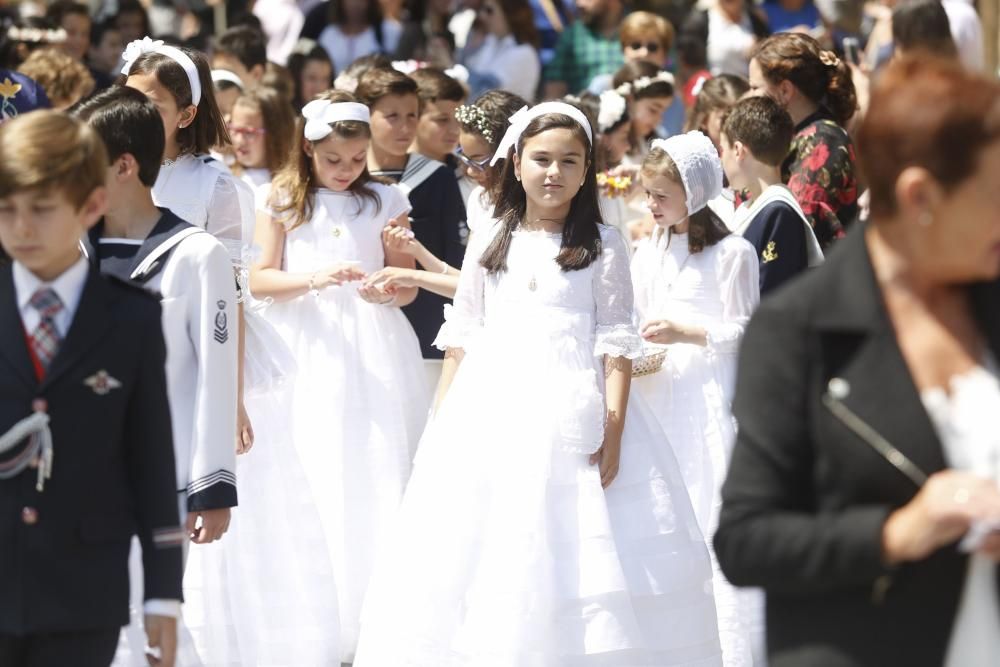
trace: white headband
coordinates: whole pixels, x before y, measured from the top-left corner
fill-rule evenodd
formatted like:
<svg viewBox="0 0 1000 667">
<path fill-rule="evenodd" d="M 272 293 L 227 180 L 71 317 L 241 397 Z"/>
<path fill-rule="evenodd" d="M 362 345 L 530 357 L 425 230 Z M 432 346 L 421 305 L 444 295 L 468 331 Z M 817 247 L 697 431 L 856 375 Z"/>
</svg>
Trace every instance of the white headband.
<svg viewBox="0 0 1000 667">
<path fill-rule="evenodd" d="M 509 150 L 516 147 L 521 136 L 531 121 L 540 116 L 548 114 L 562 114 L 568 116 L 580 125 L 586 133 L 589 142 L 593 144 L 593 133 L 590 123 L 584 113 L 574 106 L 561 102 L 544 102 L 529 109 L 526 105 L 509 118 L 510 124 L 501 140 L 496 152 L 491 160 L 490 164 L 494 165 L 499 161 L 507 158 Z"/>
<path fill-rule="evenodd" d="M 302 113 L 306 121 L 304 128 L 304 138 L 314 142 L 319 141 L 327 137 L 332 132 L 331 123 L 343 121 L 355 121 L 370 123 L 370 112 L 367 106 L 354 102 L 346 102 L 334 103 L 329 100 L 315 100 L 303 106 Z"/>
<path fill-rule="evenodd" d="M 244 84 L 241 78 L 230 70 L 220 69 L 213 69 L 211 72 L 211 76 L 213 83 L 226 82 L 232 83 L 242 91 L 244 88 Z"/>
<path fill-rule="evenodd" d="M 128 76 L 133 65 L 138 58 L 147 53 L 157 53 L 165 56 L 175 61 L 185 71 L 190 85 L 192 102 L 195 106 L 199 105 L 202 93 L 199 75 L 196 65 L 190 57 L 178 48 L 166 45 L 162 40 L 153 40 L 148 36 L 140 40 L 135 40 L 129 43 L 124 51 L 122 56 L 124 63 L 121 73 Z"/>
<path fill-rule="evenodd" d="M 711 140 L 700 131 L 692 131 L 685 134 L 676 135 L 667 139 L 656 139 L 651 144 L 651 149 L 660 149 L 666 152 L 675 164 L 680 175 L 685 190 L 687 211 L 689 216 L 705 207 L 709 201 L 719 196 L 723 186 L 723 171 L 718 152 Z"/>
</svg>

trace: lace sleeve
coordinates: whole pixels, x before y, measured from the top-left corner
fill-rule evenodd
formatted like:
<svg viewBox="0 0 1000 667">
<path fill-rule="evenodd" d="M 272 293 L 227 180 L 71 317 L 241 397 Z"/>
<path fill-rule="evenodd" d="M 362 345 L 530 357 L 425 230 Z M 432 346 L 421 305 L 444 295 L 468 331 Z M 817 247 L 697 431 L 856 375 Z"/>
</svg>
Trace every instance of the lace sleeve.
<svg viewBox="0 0 1000 667">
<path fill-rule="evenodd" d="M 596 325 L 595 356 L 625 357 L 635 359 L 642 356 L 642 341 L 633 323 L 633 294 L 628 251 L 621 233 L 615 228 L 602 226 L 601 230 L 603 246 L 603 252 L 597 260 L 593 279 L 596 313 Z"/>
<path fill-rule="evenodd" d="M 493 234 L 482 233 L 473 237 L 467 248 L 462 265 L 458 286 L 453 305 L 444 305 L 445 321 L 433 343 L 436 348 L 443 350 L 450 348 L 461 348 L 467 350 L 482 329 L 485 310 L 485 285 L 486 269 L 479 264 L 481 256 L 492 240 Z"/>
<path fill-rule="evenodd" d="M 253 194 L 249 189 L 242 191 L 237 181 L 229 174 L 220 174 L 215 183 L 209 202 L 206 230 L 218 239 L 225 247 L 234 266 L 239 268 L 242 263 L 243 245 L 243 231 L 246 226 L 252 229 L 254 208 Z"/>
<path fill-rule="evenodd" d="M 707 330 L 707 345 L 710 353 L 720 355 L 736 355 L 745 329 L 760 300 L 759 285 L 759 265 L 755 251 L 752 245 L 740 237 L 724 238 L 725 247 L 720 248 L 720 292 L 723 302 L 722 321 Z"/>
</svg>

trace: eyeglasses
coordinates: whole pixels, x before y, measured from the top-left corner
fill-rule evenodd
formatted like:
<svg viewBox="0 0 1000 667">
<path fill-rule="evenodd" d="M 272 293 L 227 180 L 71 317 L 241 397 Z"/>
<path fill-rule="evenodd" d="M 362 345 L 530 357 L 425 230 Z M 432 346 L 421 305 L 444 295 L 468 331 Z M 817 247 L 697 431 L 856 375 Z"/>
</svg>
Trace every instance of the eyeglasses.
<svg viewBox="0 0 1000 667">
<path fill-rule="evenodd" d="M 247 137 L 258 137 L 263 135 L 267 132 L 265 128 L 255 128 L 243 126 L 238 126 L 230 124 L 226 126 L 230 134 L 239 135 Z"/>
<path fill-rule="evenodd" d="M 461 163 L 467 167 L 480 171 L 484 171 L 492 157 L 490 156 L 478 161 L 471 158 L 465 155 L 460 147 L 455 150 L 454 154 Z"/>
<path fill-rule="evenodd" d="M 655 53 L 659 51 L 661 46 L 659 42 L 649 42 L 645 43 L 637 42 L 633 42 L 629 44 L 630 49 L 636 51 L 641 49 L 645 47 L 648 53 Z"/>
</svg>

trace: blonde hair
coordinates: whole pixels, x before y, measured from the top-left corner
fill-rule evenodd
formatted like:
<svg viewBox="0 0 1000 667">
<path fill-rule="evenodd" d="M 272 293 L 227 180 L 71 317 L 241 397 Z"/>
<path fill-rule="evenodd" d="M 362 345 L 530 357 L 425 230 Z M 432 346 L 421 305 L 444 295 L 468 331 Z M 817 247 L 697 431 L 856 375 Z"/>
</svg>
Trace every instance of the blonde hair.
<svg viewBox="0 0 1000 667">
<path fill-rule="evenodd" d="M 319 186 L 313 167 L 313 158 L 305 154 L 304 119 L 300 117 L 296 125 L 296 133 L 290 158 L 274 179 L 268 203 L 288 231 L 308 222 L 312 214 L 315 198 L 315 191 Z M 376 211 L 380 210 L 381 201 L 378 195 L 368 184 L 381 181 L 371 176 L 366 165 L 360 176 L 348 186 L 348 191 L 359 199 L 358 214 L 363 209 L 363 200 L 369 200 L 375 205 Z M 370 124 L 354 120 L 336 122 L 331 125 L 333 137 L 349 139 L 363 137 L 371 139 Z M 319 95 L 316 99 L 329 100 L 334 103 L 357 102 L 357 97 L 344 91 L 332 90 Z M 319 142 L 309 142 L 314 146 Z"/>
<path fill-rule="evenodd" d="M 94 191 L 105 184 L 108 159 L 104 143 L 98 134 L 86 124 L 65 114 L 50 110 L 40 110 L 14 118 L 0 126 L 0 197 L 6 197 L 18 192 L 33 190 L 53 190 L 61 192 L 78 211 Z"/>
<path fill-rule="evenodd" d="M 655 34 L 665 55 L 671 48 L 675 38 L 675 29 L 669 21 L 659 15 L 644 11 L 636 11 L 629 14 L 622 20 L 619 31 L 620 37 L 620 43 L 624 46 L 646 35 Z"/>
<path fill-rule="evenodd" d="M 53 48 L 44 48 L 33 51 L 17 70 L 35 80 L 45 91 L 54 108 L 60 109 L 67 108 L 91 92 L 94 86 L 94 80 L 88 69 L 82 64 L 63 52 Z"/>
</svg>

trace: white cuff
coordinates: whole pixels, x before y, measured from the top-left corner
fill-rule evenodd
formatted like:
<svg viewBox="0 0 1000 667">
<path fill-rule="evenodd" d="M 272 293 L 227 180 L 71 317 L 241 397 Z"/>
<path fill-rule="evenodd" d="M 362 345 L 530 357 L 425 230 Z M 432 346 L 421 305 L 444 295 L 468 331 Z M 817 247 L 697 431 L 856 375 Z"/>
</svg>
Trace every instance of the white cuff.
<svg viewBox="0 0 1000 667">
<path fill-rule="evenodd" d="M 179 600 L 159 599 L 149 599 L 144 602 L 144 614 L 162 616 L 176 618 L 180 618 L 180 612 L 181 604 Z"/>
</svg>

